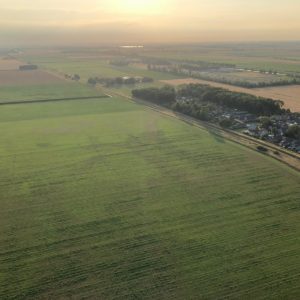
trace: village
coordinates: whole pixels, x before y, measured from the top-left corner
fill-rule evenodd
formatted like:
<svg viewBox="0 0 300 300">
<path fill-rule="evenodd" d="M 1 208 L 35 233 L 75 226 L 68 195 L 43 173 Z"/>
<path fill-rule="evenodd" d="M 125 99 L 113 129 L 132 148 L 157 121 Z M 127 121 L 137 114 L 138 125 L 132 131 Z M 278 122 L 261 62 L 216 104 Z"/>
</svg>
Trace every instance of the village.
<svg viewBox="0 0 300 300">
<path fill-rule="evenodd" d="M 261 122 L 253 123 L 244 123 L 248 128 L 242 132 L 256 138 L 258 138 L 280 146 L 287 149 L 295 152 L 300 153 L 300 141 L 298 132 L 300 127 L 300 116 L 295 114 L 288 113 L 288 114 L 280 116 L 281 115 L 276 115 L 269 118 L 270 122 L 268 123 Z"/>
<path fill-rule="evenodd" d="M 279 115 L 273 115 L 268 117 L 264 116 L 258 116 L 245 111 L 241 111 L 237 109 L 232 109 L 222 106 L 214 106 L 214 109 L 208 112 L 209 121 L 213 123 L 218 124 L 229 129 L 234 130 L 258 139 L 263 140 L 294 152 L 300 153 L 300 114 L 287 111 L 286 113 Z M 192 99 L 188 99 L 184 97 L 181 97 L 176 100 L 183 102 L 192 101 Z"/>
</svg>

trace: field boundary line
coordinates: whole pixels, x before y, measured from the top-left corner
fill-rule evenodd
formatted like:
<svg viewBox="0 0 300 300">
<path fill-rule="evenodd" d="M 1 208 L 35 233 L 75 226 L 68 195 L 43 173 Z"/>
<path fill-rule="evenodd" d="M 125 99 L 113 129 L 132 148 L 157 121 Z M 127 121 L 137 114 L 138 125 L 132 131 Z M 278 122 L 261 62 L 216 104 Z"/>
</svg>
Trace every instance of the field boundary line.
<svg viewBox="0 0 300 300">
<path fill-rule="evenodd" d="M 0 106 L 5 105 L 9 105 L 28 104 L 38 103 L 53 102 L 66 101 L 85 100 L 93 99 L 102 98 L 100 99 L 107 98 L 111 98 L 111 96 L 109 95 L 101 95 L 97 96 L 81 97 L 74 97 L 60 98 L 46 99 L 28 100 L 19 100 L 7 102 L 0 102 Z"/>
</svg>

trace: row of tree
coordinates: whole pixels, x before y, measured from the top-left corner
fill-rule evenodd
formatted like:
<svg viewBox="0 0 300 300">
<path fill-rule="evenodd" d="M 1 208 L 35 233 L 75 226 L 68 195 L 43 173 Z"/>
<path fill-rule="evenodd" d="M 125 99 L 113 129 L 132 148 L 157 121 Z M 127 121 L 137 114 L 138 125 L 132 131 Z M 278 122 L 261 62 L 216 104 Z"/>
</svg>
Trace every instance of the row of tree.
<svg viewBox="0 0 300 300">
<path fill-rule="evenodd" d="M 218 77 L 206 75 L 198 73 L 197 74 L 194 73 L 189 76 L 199 79 L 210 81 L 237 86 L 247 88 L 261 88 L 266 87 L 285 86 L 299 84 L 300 84 L 300 80 L 296 78 L 286 79 L 281 79 L 270 81 L 265 81 L 251 82 L 243 80 L 235 80 L 229 79 L 222 77 Z"/>
<path fill-rule="evenodd" d="M 139 98 L 145 100 L 161 105 L 169 107 L 176 101 L 176 92 L 174 88 L 170 86 L 165 86 L 161 88 L 149 87 L 151 88 L 137 89 L 133 90 L 132 93 L 133 97 Z"/>
<path fill-rule="evenodd" d="M 280 114 L 286 111 L 282 108 L 285 102 L 279 100 L 275 100 L 267 98 L 259 97 L 253 95 L 242 93 L 234 92 L 220 88 L 212 87 L 207 85 L 195 84 L 190 84 L 184 86 L 178 90 L 178 96 L 183 97 L 192 97 L 193 99 L 197 99 L 197 101 L 202 102 L 213 103 L 218 105 L 249 112 L 256 115 L 269 115 Z"/>
<path fill-rule="evenodd" d="M 300 126 L 298 125 L 293 125 L 289 127 L 286 133 L 286 136 L 290 138 L 296 139 L 300 141 Z"/>
<path fill-rule="evenodd" d="M 131 85 L 139 83 L 146 83 L 153 82 L 153 79 L 149 77 L 122 77 L 108 78 L 90 77 L 87 82 L 91 85 L 101 84 L 107 86 L 107 87 L 117 85 Z"/>
<path fill-rule="evenodd" d="M 173 62 L 166 60 L 162 59 L 152 58 L 148 59 L 144 58 L 141 60 L 148 65 L 148 69 L 153 70 L 162 68 L 166 68 L 166 70 L 172 71 L 176 71 L 178 72 L 183 69 L 191 71 L 203 71 L 216 70 L 226 68 L 233 68 L 237 67 L 234 64 L 218 63 L 202 61 L 192 61 L 192 62 L 187 60 L 177 61 L 173 61 Z"/>
<path fill-rule="evenodd" d="M 202 120 L 207 118 L 209 109 L 214 109 L 214 106 L 226 107 L 248 112 L 257 115 L 263 115 L 268 116 L 276 114 L 280 114 L 284 112 L 283 106 L 283 102 L 247 94 L 234 92 L 219 88 L 212 87 L 207 85 L 195 84 L 191 84 L 180 87 L 177 92 L 173 87 L 167 86 L 160 88 L 150 88 L 134 90 L 132 91 L 132 95 L 137 98 L 139 98 L 172 108 L 177 111 L 180 111 L 187 114 L 195 116 L 200 115 Z"/>
<path fill-rule="evenodd" d="M 128 66 L 129 64 L 131 62 L 125 59 L 119 58 L 121 59 L 116 59 L 109 61 L 109 64 L 115 66 L 119 66 L 123 67 L 124 66 Z"/>
<path fill-rule="evenodd" d="M 65 78 L 70 80 L 79 81 L 80 80 L 80 76 L 77 74 L 72 75 L 68 74 L 65 74 Z"/>
<path fill-rule="evenodd" d="M 182 75 L 204 80 L 233 85 L 246 88 L 258 88 L 278 86 L 286 86 L 291 85 L 300 84 L 299 78 L 295 76 L 289 76 L 289 78 L 278 78 L 277 80 L 267 81 L 250 82 L 245 80 L 239 80 L 229 79 L 224 77 L 214 76 L 203 72 L 212 71 L 217 72 L 221 67 L 217 65 L 215 67 L 213 64 L 201 65 L 191 65 L 187 64 L 173 65 L 152 65 L 148 65 L 148 70 L 166 73 L 170 73 L 176 75 Z"/>
<path fill-rule="evenodd" d="M 244 80 L 238 80 L 228 79 L 224 77 L 218 77 L 197 73 L 199 74 L 191 74 L 190 76 L 195 78 L 221 83 L 237 86 L 247 88 L 249 89 L 258 88 L 277 86 L 284 86 L 291 85 L 300 84 L 300 83 L 299 79 L 295 78 L 285 79 L 282 78 L 277 80 L 269 81 L 264 81 L 252 82 Z"/>
<path fill-rule="evenodd" d="M 173 110 L 184 114 L 187 115 L 191 116 L 200 120 L 206 121 L 210 121 L 212 118 L 212 113 L 215 109 L 215 106 L 211 104 L 207 103 L 198 103 L 194 101 L 184 102 L 186 101 L 176 101 L 171 107 Z"/>
</svg>

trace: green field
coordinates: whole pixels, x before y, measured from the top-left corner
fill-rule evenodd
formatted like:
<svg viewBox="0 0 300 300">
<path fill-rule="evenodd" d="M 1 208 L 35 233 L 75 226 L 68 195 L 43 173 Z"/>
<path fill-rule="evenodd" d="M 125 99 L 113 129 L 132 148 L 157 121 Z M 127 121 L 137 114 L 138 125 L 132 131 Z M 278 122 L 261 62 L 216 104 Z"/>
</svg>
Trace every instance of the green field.
<svg viewBox="0 0 300 300">
<path fill-rule="evenodd" d="M 147 49 L 143 54 L 143 56 L 161 58 L 166 59 L 196 61 L 203 61 L 215 63 L 225 63 L 234 64 L 239 68 L 259 70 L 271 70 L 281 72 L 300 73 L 300 57 L 299 53 L 300 47 L 300 43 L 280 43 L 268 44 L 258 43 L 256 44 L 223 44 L 190 46 L 166 47 L 164 49 L 158 48 Z"/>
<path fill-rule="evenodd" d="M 212 51 L 212 52 L 203 54 L 195 52 L 194 53 L 178 52 L 173 53 L 172 51 L 164 53 L 159 52 L 148 53 L 152 57 L 177 60 L 200 61 L 212 62 L 217 63 L 224 63 L 235 64 L 239 68 L 251 69 L 258 70 L 272 70 L 280 72 L 300 73 L 300 61 L 295 59 L 285 60 L 283 57 L 277 58 L 261 56 L 262 57 L 254 57 L 250 55 L 242 56 L 238 56 L 234 53 L 227 53 L 229 52 L 220 53 Z"/>
<path fill-rule="evenodd" d="M 85 59 L 61 58 L 58 56 L 55 61 L 50 60 L 50 62 L 46 57 L 44 61 L 42 60 L 33 61 L 39 65 L 42 68 L 63 74 L 79 74 L 83 82 L 85 83 L 89 77 L 112 77 L 135 76 L 147 76 L 157 80 L 171 79 L 178 78 L 174 75 L 151 71 L 145 70 L 132 66 L 116 66 L 109 64 L 109 61 L 102 58 Z"/>
<path fill-rule="evenodd" d="M 1 87 L 0 94 L 0 103 L 2 102 L 37 100 L 53 99 L 62 98 L 70 98 L 75 97 L 75 98 L 95 96 L 104 95 L 100 91 L 87 86 L 82 84 L 72 83 L 57 83 L 59 84 L 54 84 L 40 85 L 40 84 L 21 86 L 7 86 Z"/>
<path fill-rule="evenodd" d="M 206 131 L 164 116 L 123 99 L 109 99 L 3 106 L 0 111 L 0 299 L 233 299 L 298 299 L 300 295 L 300 226 L 299 211 L 300 177 L 298 173 L 263 155 L 229 142 Z"/>
</svg>

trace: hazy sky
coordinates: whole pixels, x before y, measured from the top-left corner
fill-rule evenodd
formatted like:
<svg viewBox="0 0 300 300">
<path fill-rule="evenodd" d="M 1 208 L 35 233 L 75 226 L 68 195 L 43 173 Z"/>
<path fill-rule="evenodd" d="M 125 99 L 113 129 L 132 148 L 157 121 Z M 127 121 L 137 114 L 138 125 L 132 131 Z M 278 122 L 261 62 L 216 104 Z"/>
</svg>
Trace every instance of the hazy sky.
<svg viewBox="0 0 300 300">
<path fill-rule="evenodd" d="M 300 40 L 300 0 L 144 0 L 0 0 L 0 47 L 19 45 L 77 44 L 95 45 L 103 43 L 120 43 L 125 44 L 155 42 L 189 42 L 236 41 L 287 40 Z"/>
</svg>

